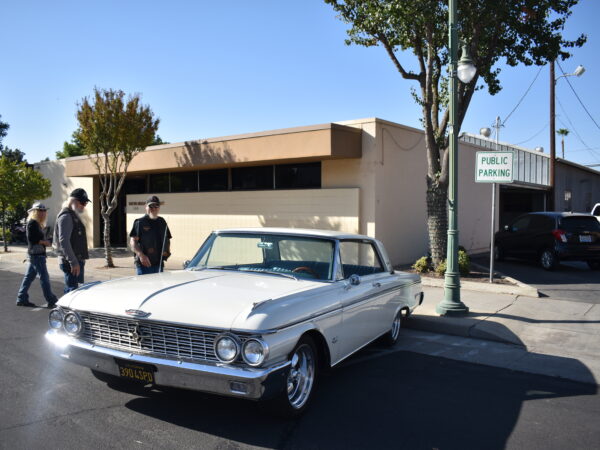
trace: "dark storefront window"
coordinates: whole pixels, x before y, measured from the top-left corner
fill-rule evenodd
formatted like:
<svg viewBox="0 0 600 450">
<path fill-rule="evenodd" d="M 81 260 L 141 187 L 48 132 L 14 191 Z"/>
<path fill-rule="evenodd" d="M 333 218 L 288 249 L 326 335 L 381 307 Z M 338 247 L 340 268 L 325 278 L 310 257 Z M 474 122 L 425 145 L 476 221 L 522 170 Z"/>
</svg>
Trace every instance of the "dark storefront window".
<svg viewBox="0 0 600 450">
<path fill-rule="evenodd" d="M 204 170 L 199 172 L 199 191 L 213 191 L 228 190 L 228 169 L 218 169 L 216 170 Z"/>
<path fill-rule="evenodd" d="M 153 174 L 149 175 L 149 192 L 154 193 L 164 193 L 169 192 L 169 173 L 163 173 L 159 174 Z"/>
<path fill-rule="evenodd" d="M 145 175 L 141 176 L 128 177 L 125 181 L 123 187 L 123 192 L 126 194 L 141 194 L 146 193 L 147 185 L 146 187 L 147 180 Z"/>
<path fill-rule="evenodd" d="M 175 172 L 171 173 L 170 188 L 171 186 L 170 192 L 176 193 L 185 192 L 198 192 L 198 174 L 197 170 L 192 172 Z"/>
<path fill-rule="evenodd" d="M 279 165 L 275 166 L 276 181 L 275 186 L 276 189 L 292 189 L 321 188 L 321 164 L 319 161 L 314 163 Z"/>
<path fill-rule="evenodd" d="M 235 168 L 231 169 L 232 179 L 232 189 L 237 190 L 262 190 L 273 189 L 273 166 L 260 166 L 256 167 L 251 167 Z"/>
</svg>

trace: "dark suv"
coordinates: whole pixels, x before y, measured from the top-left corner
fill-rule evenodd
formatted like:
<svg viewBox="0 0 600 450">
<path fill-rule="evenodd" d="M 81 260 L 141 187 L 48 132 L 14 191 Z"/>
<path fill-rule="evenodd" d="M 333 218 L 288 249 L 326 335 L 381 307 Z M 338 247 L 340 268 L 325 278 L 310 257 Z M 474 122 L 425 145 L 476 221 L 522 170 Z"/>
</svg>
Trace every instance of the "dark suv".
<svg viewBox="0 0 600 450">
<path fill-rule="evenodd" d="M 519 216 L 511 224 L 506 226 L 495 234 L 495 260 L 501 260 L 507 256 L 528 259 L 537 259 L 545 270 L 555 269 L 561 260 L 567 260 L 586 261 L 592 270 L 600 268 L 600 224 L 595 217 L 589 214 L 584 214 L 561 212 L 534 212 Z"/>
</svg>

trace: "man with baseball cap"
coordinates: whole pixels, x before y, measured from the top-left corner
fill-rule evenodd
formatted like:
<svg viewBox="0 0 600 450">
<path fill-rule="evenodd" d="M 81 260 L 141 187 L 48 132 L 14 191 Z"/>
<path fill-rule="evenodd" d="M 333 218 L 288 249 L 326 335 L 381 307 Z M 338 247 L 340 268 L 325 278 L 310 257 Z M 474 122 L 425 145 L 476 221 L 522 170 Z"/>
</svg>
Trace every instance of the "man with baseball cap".
<svg viewBox="0 0 600 450">
<path fill-rule="evenodd" d="M 156 195 L 150 195 L 146 201 L 146 215 L 134 221 L 130 234 L 130 245 L 135 254 L 134 257 L 137 275 L 141 275 L 162 272 L 164 263 L 170 255 L 170 240 L 172 236 L 165 220 L 159 216 L 160 206 L 160 200 Z"/>
<path fill-rule="evenodd" d="M 54 241 L 59 259 L 59 266 L 64 274 L 65 285 L 64 290 L 65 294 L 77 288 L 79 284 L 84 282 L 84 270 L 85 260 L 89 258 L 87 243 L 87 238 L 85 226 L 80 217 L 86 206 L 90 201 L 85 190 L 81 188 L 77 188 L 71 192 L 69 197 L 63 206 L 57 217 L 54 235 Z"/>
</svg>

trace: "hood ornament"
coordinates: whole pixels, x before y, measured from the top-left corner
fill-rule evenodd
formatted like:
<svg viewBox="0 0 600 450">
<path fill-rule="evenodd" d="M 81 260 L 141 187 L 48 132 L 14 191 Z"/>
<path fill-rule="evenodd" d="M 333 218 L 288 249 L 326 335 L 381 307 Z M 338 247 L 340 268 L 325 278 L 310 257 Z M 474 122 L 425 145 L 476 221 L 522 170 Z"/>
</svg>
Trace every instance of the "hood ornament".
<svg viewBox="0 0 600 450">
<path fill-rule="evenodd" d="M 127 309 L 125 312 L 126 314 L 132 316 L 145 318 L 152 314 L 151 313 L 140 310 L 134 309 Z"/>
</svg>

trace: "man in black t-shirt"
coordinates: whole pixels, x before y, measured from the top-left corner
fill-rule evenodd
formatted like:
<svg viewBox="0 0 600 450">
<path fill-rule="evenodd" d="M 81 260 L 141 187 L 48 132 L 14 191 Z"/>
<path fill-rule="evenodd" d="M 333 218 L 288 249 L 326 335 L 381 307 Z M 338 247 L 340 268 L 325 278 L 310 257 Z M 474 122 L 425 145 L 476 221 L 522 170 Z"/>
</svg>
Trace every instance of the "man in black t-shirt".
<svg viewBox="0 0 600 450">
<path fill-rule="evenodd" d="M 158 196 L 149 196 L 146 202 L 146 215 L 140 218 L 135 220 L 130 235 L 130 245 L 135 254 L 135 259 L 136 273 L 139 275 L 162 272 L 164 267 L 164 263 L 170 255 L 170 244 L 171 234 L 165 220 L 158 215 L 160 210 L 160 202 Z"/>
</svg>

